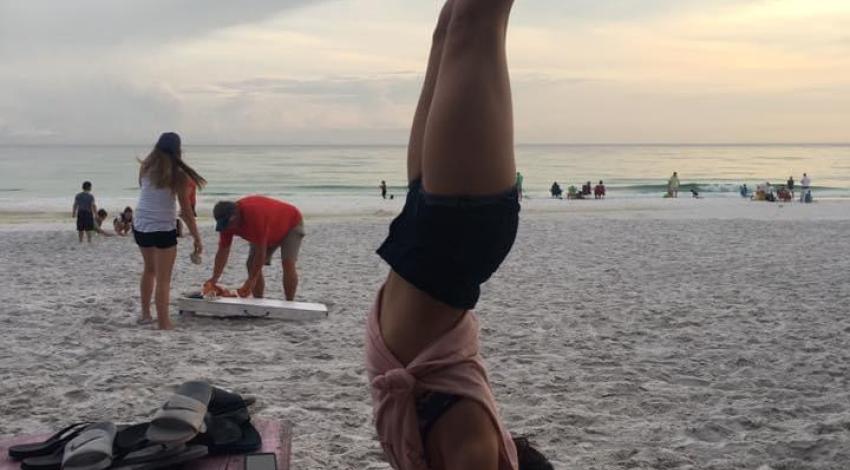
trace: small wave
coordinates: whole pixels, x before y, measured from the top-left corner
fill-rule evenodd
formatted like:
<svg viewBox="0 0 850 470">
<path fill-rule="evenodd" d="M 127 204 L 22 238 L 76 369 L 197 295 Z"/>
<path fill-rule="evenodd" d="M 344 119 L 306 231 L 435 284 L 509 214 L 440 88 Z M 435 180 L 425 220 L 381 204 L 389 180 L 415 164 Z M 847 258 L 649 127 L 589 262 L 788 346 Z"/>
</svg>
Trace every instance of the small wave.
<svg viewBox="0 0 850 470">
<path fill-rule="evenodd" d="M 19 188 L 0 188 L 0 192 L 20 192 L 24 191 L 23 189 Z"/>
</svg>

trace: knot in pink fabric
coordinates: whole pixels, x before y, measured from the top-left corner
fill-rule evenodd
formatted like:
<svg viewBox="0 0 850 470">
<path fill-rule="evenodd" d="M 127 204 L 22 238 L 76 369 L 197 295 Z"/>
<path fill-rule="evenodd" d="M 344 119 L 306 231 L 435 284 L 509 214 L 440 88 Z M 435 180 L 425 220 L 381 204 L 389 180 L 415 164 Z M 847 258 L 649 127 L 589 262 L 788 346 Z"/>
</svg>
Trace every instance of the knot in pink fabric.
<svg viewBox="0 0 850 470">
<path fill-rule="evenodd" d="M 393 395 L 405 394 L 412 393 L 416 384 L 416 378 L 404 368 L 397 368 L 388 371 L 381 375 L 376 376 L 371 383 L 377 389 Z"/>
</svg>

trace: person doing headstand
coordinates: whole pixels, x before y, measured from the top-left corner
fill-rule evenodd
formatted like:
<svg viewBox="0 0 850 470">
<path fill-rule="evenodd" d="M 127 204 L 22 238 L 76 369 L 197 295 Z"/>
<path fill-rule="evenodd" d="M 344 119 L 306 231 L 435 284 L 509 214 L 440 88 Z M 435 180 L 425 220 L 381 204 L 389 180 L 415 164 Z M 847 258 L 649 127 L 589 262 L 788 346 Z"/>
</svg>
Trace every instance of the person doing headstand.
<svg viewBox="0 0 850 470">
<path fill-rule="evenodd" d="M 413 122 L 407 157 L 409 190 L 403 211 L 391 224 L 388 236 L 377 252 L 392 267 L 368 318 L 365 359 L 371 387 L 377 433 L 388 462 L 398 470 L 455 469 L 503 470 L 523 468 L 553 468 L 524 439 L 513 439 L 502 423 L 478 349 L 478 322 L 472 310 L 479 298 L 481 284 L 488 280 L 507 256 L 516 238 L 520 209 L 513 149 L 512 103 L 505 48 L 506 31 L 513 0 L 448 0 L 443 8 L 435 32 L 423 88 Z"/>
</svg>

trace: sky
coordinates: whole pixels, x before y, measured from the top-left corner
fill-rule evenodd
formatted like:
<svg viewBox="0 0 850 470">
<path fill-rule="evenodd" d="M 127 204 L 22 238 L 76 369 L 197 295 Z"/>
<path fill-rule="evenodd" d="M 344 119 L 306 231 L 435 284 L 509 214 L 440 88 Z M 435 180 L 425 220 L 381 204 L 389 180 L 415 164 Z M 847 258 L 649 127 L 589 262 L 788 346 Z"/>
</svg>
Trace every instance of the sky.
<svg viewBox="0 0 850 470">
<path fill-rule="evenodd" d="M 189 144 L 405 144 L 425 67 L 431 34 L 440 5 L 431 0 L 0 0 L 0 144 L 138 144 L 151 142 L 165 129 L 180 132 Z M 516 0 L 508 40 L 518 143 L 723 143 L 850 142 L 850 0 Z"/>
</svg>

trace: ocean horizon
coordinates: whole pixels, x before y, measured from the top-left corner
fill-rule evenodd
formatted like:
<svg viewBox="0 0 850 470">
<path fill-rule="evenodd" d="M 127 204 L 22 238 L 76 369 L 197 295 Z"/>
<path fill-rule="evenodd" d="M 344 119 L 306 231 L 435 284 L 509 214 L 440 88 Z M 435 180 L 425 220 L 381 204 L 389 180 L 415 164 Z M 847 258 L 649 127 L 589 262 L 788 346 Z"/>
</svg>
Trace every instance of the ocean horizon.
<svg viewBox="0 0 850 470">
<path fill-rule="evenodd" d="M 678 172 L 684 189 L 696 188 L 704 197 L 738 197 L 738 189 L 742 183 L 752 188 L 767 181 L 783 185 L 790 175 L 798 181 L 805 171 L 811 178 L 818 199 L 850 199 L 850 144 L 833 143 L 655 144 L 639 143 L 633 144 L 613 143 L 565 144 L 533 143 L 516 145 L 517 167 L 524 176 L 524 190 L 529 198 L 546 198 L 552 183 L 557 181 L 563 188 L 588 182 L 604 181 L 612 199 L 660 198 L 666 190 L 666 182 L 673 171 Z M 199 196 L 199 205 L 204 209 L 220 199 L 230 199 L 249 194 L 263 194 L 296 201 L 306 201 L 316 212 L 371 212 L 381 207 L 378 186 L 381 180 L 386 181 L 394 197 L 402 196 L 406 189 L 406 144 L 243 145 L 203 144 L 185 146 L 185 160 L 208 179 L 209 185 Z M 97 200 L 110 211 L 134 205 L 137 194 L 137 159 L 145 157 L 151 144 L 60 144 L 14 145 L 0 145 L 0 212 L 61 212 L 68 210 L 83 181 L 92 181 Z"/>
</svg>

